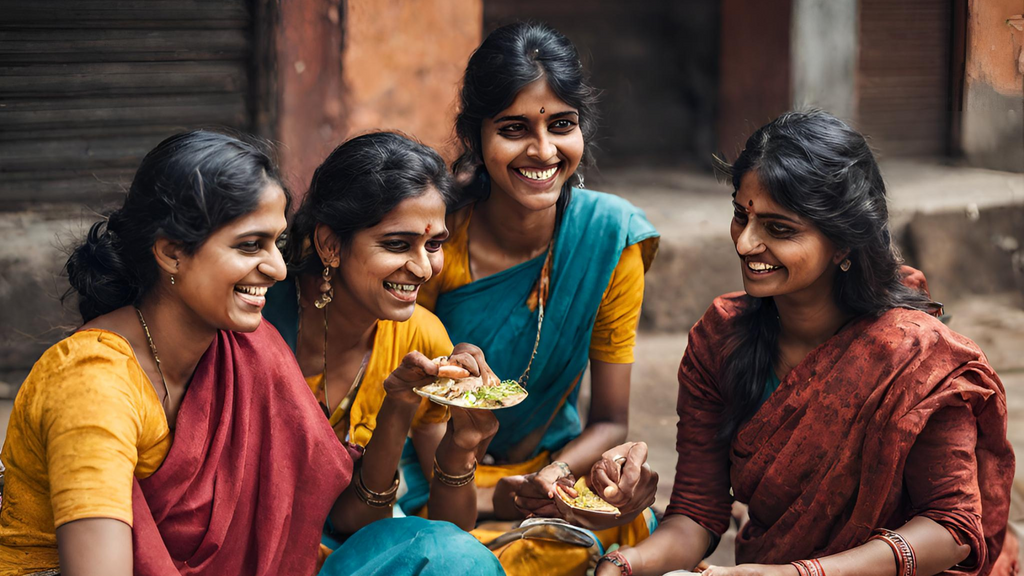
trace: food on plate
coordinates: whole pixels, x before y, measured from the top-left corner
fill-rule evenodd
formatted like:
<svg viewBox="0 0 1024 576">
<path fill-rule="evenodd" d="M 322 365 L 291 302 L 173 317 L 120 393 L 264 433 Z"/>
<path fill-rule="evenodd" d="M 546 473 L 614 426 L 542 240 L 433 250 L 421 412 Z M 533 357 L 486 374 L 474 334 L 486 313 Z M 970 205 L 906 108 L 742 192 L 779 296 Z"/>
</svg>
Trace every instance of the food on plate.
<svg viewBox="0 0 1024 576">
<path fill-rule="evenodd" d="M 480 377 L 471 376 L 468 370 L 456 365 L 449 365 L 446 357 L 434 359 L 438 366 L 438 378 L 433 383 L 414 389 L 417 393 L 438 403 L 465 408 L 494 409 L 509 407 L 520 403 L 528 396 L 527 392 L 514 380 L 499 381 L 495 376 L 489 374 L 486 382 Z"/>
<path fill-rule="evenodd" d="M 585 511 L 592 512 L 618 515 L 620 512 L 618 508 L 605 501 L 601 498 L 587 486 L 585 477 L 580 477 L 573 487 L 577 494 L 575 498 L 571 497 L 560 485 L 556 485 L 556 490 L 560 498 L 568 505 L 572 508 Z"/>
</svg>

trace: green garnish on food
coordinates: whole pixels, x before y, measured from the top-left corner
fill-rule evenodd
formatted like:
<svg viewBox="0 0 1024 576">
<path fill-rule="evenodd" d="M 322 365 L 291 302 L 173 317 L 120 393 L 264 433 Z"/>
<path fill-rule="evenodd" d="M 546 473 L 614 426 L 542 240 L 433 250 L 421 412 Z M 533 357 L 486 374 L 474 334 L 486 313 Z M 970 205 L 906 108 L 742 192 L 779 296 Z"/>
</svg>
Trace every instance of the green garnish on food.
<svg viewBox="0 0 1024 576">
<path fill-rule="evenodd" d="M 473 404 L 492 401 L 499 402 L 509 397 L 524 393 L 526 391 L 514 380 L 505 380 L 494 386 L 485 386 L 472 391 L 468 391 L 463 394 L 462 398 Z"/>
</svg>

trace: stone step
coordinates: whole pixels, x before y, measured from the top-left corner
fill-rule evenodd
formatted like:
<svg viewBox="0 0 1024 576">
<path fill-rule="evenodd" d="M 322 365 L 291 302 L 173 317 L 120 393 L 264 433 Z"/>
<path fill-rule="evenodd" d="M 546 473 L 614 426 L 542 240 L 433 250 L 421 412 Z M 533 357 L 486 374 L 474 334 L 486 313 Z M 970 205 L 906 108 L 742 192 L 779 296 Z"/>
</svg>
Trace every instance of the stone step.
<svg viewBox="0 0 1024 576">
<path fill-rule="evenodd" d="M 975 293 L 988 294 L 1024 289 L 1024 174 L 1003 172 L 916 161 L 892 161 L 881 164 L 889 196 L 891 225 L 898 244 L 907 262 L 925 271 L 933 297 L 943 302 Z M 618 194 L 643 209 L 662 236 L 659 254 L 647 277 L 641 328 L 659 331 L 686 331 L 718 294 L 742 289 L 739 264 L 729 233 L 732 210 L 730 202 L 731 184 L 718 182 L 712 175 L 675 170 L 644 169 L 605 171 L 592 179 L 595 189 Z"/>
</svg>

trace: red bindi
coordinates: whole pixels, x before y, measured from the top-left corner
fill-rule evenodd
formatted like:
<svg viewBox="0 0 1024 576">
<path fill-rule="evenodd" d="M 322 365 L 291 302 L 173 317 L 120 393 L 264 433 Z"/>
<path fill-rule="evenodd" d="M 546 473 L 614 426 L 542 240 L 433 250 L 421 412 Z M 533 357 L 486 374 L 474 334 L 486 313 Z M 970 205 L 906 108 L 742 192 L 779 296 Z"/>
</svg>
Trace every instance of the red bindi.
<svg viewBox="0 0 1024 576">
<path fill-rule="evenodd" d="M 431 225 L 427 224 L 429 225 L 426 226 L 425 235 L 429 233 L 431 229 Z"/>
</svg>

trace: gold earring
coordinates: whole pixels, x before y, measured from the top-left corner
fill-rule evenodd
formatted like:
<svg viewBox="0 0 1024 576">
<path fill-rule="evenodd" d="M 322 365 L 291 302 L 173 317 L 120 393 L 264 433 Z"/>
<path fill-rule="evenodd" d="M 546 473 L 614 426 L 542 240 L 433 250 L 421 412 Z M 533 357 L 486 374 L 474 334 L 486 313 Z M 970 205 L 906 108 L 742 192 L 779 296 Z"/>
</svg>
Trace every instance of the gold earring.
<svg viewBox="0 0 1024 576">
<path fill-rule="evenodd" d="M 840 265 L 840 267 L 841 271 L 845 272 L 849 271 L 850 268 L 852 264 L 851 260 L 847 257 Z"/>
<path fill-rule="evenodd" d="M 330 266 L 326 266 L 322 274 L 323 281 L 320 287 L 321 296 L 315 300 L 314 304 L 317 309 L 324 309 L 333 299 L 333 289 L 331 282 L 332 270 Z"/>
</svg>

